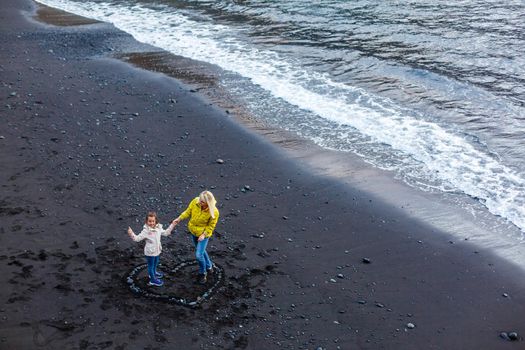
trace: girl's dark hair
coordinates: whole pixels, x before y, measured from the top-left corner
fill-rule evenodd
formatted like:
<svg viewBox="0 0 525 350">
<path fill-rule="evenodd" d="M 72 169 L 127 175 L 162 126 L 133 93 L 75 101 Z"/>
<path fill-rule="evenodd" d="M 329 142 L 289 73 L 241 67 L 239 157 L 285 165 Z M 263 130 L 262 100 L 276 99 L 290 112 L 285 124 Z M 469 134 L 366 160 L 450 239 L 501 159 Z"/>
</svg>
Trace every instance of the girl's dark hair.
<svg viewBox="0 0 525 350">
<path fill-rule="evenodd" d="M 158 217 L 156 212 L 151 211 L 147 213 L 145 220 L 146 223 L 148 221 L 146 220 L 150 217 L 154 217 L 155 219 L 155 224 L 158 224 Z"/>
</svg>

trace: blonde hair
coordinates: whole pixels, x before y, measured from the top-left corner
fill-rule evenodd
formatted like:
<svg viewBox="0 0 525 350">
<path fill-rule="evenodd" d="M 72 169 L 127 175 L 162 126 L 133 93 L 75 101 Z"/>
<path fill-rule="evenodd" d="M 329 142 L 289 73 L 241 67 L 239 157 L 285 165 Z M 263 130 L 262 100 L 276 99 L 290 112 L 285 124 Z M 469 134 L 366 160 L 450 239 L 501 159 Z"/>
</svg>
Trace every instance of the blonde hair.
<svg viewBox="0 0 525 350">
<path fill-rule="evenodd" d="M 213 194 L 209 191 L 202 191 L 199 196 L 199 200 L 203 202 L 206 202 L 208 206 L 208 209 L 212 218 L 215 218 L 216 203 L 216 199 L 215 199 Z"/>
</svg>

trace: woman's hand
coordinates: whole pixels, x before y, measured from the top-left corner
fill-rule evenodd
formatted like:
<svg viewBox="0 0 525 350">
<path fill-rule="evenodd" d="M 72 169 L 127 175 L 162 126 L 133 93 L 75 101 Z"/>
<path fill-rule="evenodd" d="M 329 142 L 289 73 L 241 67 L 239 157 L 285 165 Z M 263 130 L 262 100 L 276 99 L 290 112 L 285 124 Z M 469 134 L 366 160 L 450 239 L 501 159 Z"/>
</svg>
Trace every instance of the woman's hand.
<svg viewBox="0 0 525 350">
<path fill-rule="evenodd" d="M 202 233 L 198 238 L 198 240 L 199 242 L 204 240 L 206 238 L 204 233 Z"/>
</svg>

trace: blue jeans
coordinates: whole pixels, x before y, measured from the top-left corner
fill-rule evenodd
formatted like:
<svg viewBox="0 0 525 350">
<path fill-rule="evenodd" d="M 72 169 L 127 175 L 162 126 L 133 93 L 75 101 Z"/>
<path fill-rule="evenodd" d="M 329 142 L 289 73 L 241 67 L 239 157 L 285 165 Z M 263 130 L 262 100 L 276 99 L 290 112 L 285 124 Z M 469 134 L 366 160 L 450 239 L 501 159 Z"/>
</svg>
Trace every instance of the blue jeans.
<svg viewBox="0 0 525 350">
<path fill-rule="evenodd" d="M 150 281 L 154 281 L 158 278 L 155 276 L 160 259 L 160 256 L 146 256 L 148 274 L 150 278 Z"/>
<path fill-rule="evenodd" d="M 191 235 L 195 248 L 196 248 L 195 255 L 199 265 L 199 274 L 206 274 L 207 270 L 212 267 L 212 263 L 206 251 L 207 243 L 208 245 L 209 238 L 206 238 L 199 242 L 197 236 Z"/>
</svg>

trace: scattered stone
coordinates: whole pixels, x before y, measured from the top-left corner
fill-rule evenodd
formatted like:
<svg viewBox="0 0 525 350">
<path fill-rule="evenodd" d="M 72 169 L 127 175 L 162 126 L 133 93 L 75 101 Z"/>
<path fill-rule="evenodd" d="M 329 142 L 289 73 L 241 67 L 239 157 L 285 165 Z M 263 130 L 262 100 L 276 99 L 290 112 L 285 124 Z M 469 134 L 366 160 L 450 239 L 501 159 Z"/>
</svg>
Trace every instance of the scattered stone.
<svg viewBox="0 0 525 350">
<path fill-rule="evenodd" d="M 366 301 L 364 300 L 359 300 L 358 303 L 362 305 L 366 304 Z"/>
<path fill-rule="evenodd" d="M 517 332 L 510 332 L 508 335 L 508 336 L 510 339 L 511 340 L 516 341 L 514 340 L 518 340 L 519 337 Z"/>
<path fill-rule="evenodd" d="M 0 136 L 0 139 L 5 139 L 5 136 Z"/>
<path fill-rule="evenodd" d="M 505 340 L 510 340 L 510 339 L 509 335 L 505 332 L 502 332 L 499 334 L 500 338 L 501 338 Z"/>
<path fill-rule="evenodd" d="M 285 220 L 287 220 L 289 218 L 286 216 L 281 217 Z"/>
<path fill-rule="evenodd" d="M 362 262 L 366 264 L 370 264 L 371 262 L 371 260 L 370 259 L 365 257 L 366 258 L 362 258 Z"/>
<path fill-rule="evenodd" d="M 342 274 L 338 274 L 337 277 L 341 279 L 344 279 L 344 275 Z"/>
<path fill-rule="evenodd" d="M 502 296 L 506 298 L 509 296 L 507 293 L 503 293 Z"/>
<path fill-rule="evenodd" d="M 224 160 L 219 158 L 219 159 L 216 160 L 216 163 L 221 164 L 225 163 L 224 162 Z"/>
<path fill-rule="evenodd" d="M 376 306 L 380 308 L 384 308 L 384 305 L 381 303 L 376 303 Z"/>
<path fill-rule="evenodd" d="M 414 329 L 415 327 L 416 326 L 412 323 L 407 323 L 406 326 L 408 329 Z"/>
<path fill-rule="evenodd" d="M 336 283 L 336 280 L 332 278 L 330 280 L 331 283 Z"/>
</svg>

